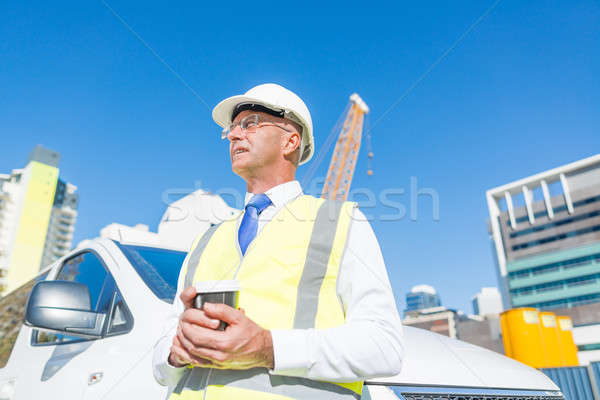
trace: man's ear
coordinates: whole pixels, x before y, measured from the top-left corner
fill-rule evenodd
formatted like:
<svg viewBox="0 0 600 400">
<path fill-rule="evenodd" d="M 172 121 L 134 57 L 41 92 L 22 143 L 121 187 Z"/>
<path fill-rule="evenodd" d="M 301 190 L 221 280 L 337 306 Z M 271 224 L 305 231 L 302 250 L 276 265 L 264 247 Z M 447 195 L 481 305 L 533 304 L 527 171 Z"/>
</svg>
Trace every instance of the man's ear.
<svg viewBox="0 0 600 400">
<path fill-rule="evenodd" d="M 287 138 L 287 139 L 284 144 L 284 152 L 285 156 L 288 156 L 298 149 L 300 148 L 301 138 L 299 133 L 297 132 L 292 132 Z"/>
<path fill-rule="evenodd" d="M 285 139 L 283 144 L 284 150 L 283 148 L 284 158 L 292 162 L 296 166 L 298 166 L 300 157 L 300 151 L 301 137 L 298 132 L 294 132 Z"/>
</svg>

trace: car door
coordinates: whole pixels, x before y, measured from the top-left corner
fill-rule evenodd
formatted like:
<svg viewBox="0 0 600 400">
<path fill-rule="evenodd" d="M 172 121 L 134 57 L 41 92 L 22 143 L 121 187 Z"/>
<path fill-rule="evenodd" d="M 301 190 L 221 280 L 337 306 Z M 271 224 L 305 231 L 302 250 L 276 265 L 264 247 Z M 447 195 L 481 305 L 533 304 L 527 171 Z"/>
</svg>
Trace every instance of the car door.
<svg viewBox="0 0 600 400">
<path fill-rule="evenodd" d="M 101 256 L 95 251 L 89 249 L 78 252 L 64 261 L 56 275 L 55 280 L 73 281 L 85 284 L 89 289 L 92 311 L 107 314 L 102 339 L 86 339 L 32 328 L 31 337 L 31 348 L 36 354 L 35 360 L 44 360 L 30 366 L 31 386 L 19 393 L 18 399 L 27 399 L 36 398 L 42 394 L 48 398 L 73 399 L 83 399 L 88 386 L 101 383 L 105 373 L 97 368 L 101 357 L 107 356 L 103 350 L 114 336 L 125 334 L 131 329 L 133 319 L 126 305 L 122 300 L 115 281 Z M 22 397 L 21 392 L 30 392 Z"/>
<path fill-rule="evenodd" d="M 102 374 L 101 380 L 87 386 L 84 397 L 85 400 L 108 400 L 129 398 L 132 394 L 145 400 L 164 399 L 168 389 L 157 383 L 152 372 L 152 359 L 154 346 L 161 333 L 164 321 L 171 307 L 157 298 L 145 283 L 141 275 L 149 274 L 155 283 L 162 280 L 156 271 L 156 265 L 162 265 L 167 261 L 163 258 L 153 259 L 143 252 L 128 252 L 132 259 L 127 258 L 121 249 L 112 242 L 98 243 L 97 249 L 107 260 L 107 264 L 113 272 L 117 287 L 113 310 L 102 344 L 89 350 L 94 360 L 94 368 L 90 372 L 98 372 Z M 137 272 L 132 266 L 132 260 L 138 261 L 141 272 Z M 134 321 L 133 325 L 130 321 L 132 317 Z M 161 252 L 160 248 L 155 251 Z"/>
</svg>

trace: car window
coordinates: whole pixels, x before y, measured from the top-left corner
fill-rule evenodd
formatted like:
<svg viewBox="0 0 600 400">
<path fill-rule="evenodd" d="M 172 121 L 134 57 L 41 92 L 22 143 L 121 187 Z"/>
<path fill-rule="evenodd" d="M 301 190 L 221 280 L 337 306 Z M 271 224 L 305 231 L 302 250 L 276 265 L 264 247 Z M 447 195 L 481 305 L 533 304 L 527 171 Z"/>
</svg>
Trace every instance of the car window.
<svg viewBox="0 0 600 400">
<path fill-rule="evenodd" d="M 106 314 L 110 319 L 113 310 L 115 299 L 118 293 L 115 281 L 111 274 L 107 271 L 102 262 L 97 255 L 91 252 L 82 252 L 66 260 L 57 275 L 56 280 L 73 281 L 84 284 L 89 288 L 92 311 Z M 83 341 L 88 339 L 80 338 L 59 333 L 43 331 L 35 329 L 32 338 L 32 344 L 37 345 L 45 345 L 69 343 L 76 341 Z M 122 304 L 121 308 L 126 307 Z"/>
<path fill-rule="evenodd" d="M 46 272 L 31 280 L 17 289 L 0 299 L 0 369 L 5 367 L 10 356 L 18 335 L 23 323 L 27 301 L 29 294 L 36 283 L 45 279 L 49 272 Z"/>
<path fill-rule="evenodd" d="M 183 262 L 187 254 L 184 252 L 144 246 L 126 245 L 114 242 L 121 250 L 144 282 L 159 299 L 172 304 L 176 292 L 179 273 Z"/>
<path fill-rule="evenodd" d="M 107 331 L 107 335 L 110 336 L 116 335 L 128 332 L 131 330 L 133 323 L 133 319 L 132 315 L 122 297 L 118 291 L 115 293 L 112 310 Z"/>
<path fill-rule="evenodd" d="M 89 288 L 92 311 L 96 311 L 101 312 L 98 308 L 102 290 L 104 287 L 108 273 L 99 259 L 94 253 L 88 252 L 84 252 L 78 254 L 64 262 L 63 266 L 57 275 L 56 280 L 71 281 L 85 284 Z"/>
</svg>

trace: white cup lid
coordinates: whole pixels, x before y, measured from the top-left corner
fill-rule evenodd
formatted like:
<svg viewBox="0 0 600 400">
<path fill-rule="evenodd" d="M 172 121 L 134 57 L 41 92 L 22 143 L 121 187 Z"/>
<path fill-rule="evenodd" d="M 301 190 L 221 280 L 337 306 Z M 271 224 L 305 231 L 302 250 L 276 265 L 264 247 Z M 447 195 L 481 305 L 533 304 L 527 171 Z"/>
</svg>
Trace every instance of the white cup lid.
<svg viewBox="0 0 600 400">
<path fill-rule="evenodd" d="M 212 281 L 206 281 L 196 282 L 195 286 L 197 293 L 211 293 L 220 292 L 239 291 L 240 289 L 239 280 L 222 280 L 218 281 L 214 280 Z"/>
</svg>

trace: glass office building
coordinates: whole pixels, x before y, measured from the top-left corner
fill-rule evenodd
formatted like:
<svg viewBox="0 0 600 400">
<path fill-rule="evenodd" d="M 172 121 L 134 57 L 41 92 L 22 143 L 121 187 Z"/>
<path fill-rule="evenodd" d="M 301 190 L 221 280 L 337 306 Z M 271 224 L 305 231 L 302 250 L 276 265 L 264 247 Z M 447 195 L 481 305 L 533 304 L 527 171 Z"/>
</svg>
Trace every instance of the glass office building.
<svg viewBox="0 0 600 400">
<path fill-rule="evenodd" d="M 543 310 L 573 307 L 600 301 L 600 154 L 595 156 L 560 167 L 489 190 L 486 194 L 490 217 L 489 226 L 503 301 L 505 309 L 517 307 L 535 307 Z"/>
<path fill-rule="evenodd" d="M 406 302 L 407 306 L 405 310 L 405 313 L 413 311 L 417 311 L 434 307 L 438 307 L 442 305 L 439 296 L 434 288 L 428 285 L 418 285 L 413 287 L 410 292 L 406 294 Z"/>
</svg>

